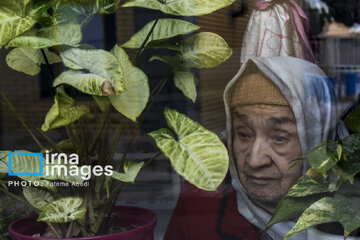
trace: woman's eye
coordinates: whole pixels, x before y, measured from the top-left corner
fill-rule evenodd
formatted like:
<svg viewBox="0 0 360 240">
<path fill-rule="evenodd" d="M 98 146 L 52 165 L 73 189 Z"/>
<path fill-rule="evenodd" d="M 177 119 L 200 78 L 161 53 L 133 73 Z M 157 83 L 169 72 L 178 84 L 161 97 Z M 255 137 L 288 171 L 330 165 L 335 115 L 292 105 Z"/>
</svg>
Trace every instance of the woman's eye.
<svg viewBox="0 0 360 240">
<path fill-rule="evenodd" d="M 240 139 L 245 140 L 249 140 L 250 138 L 251 137 L 247 134 L 242 132 L 238 132 L 238 137 L 239 135 Z"/>
<path fill-rule="evenodd" d="M 287 142 L 288 141 L 287 138 L 280 136 L 275 136 L 273 139 L 276 144 L 283 144 Z"/>
</svg>

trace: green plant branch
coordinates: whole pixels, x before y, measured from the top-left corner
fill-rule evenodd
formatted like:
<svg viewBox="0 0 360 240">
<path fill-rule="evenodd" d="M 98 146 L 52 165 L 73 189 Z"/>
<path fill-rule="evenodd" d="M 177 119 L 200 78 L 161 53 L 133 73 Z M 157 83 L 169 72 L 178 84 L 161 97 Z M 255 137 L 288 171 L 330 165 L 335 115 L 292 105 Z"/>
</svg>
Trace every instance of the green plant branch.
<svg viewBox="0 0 360 240">
<path fill-rule="evenodd" d="M 36 143 L 40 148 L 41 149 L 45 148 L 43 146 L 34 134 L 23 118 L 16 110 L 14 107 L 3 93 L 4 92 L 0 91 L 0 94 L 3 99 L 10 110 L 15 114 L 18 119 L 28 132 Z"/>
<path fill-rule="evenodd" d="M 55 142 L 52 141 L 51 138 L 48 137 L 41 129 L 37 128 L 35 128 L 36 131 L 47 141 L 48 141 L 53 148 L 60 153 L 61 151 L 62 153 L 62 151 Z"/>
<path fill-rule="evenodd" d="M 93 138 L 89 148 L 90 153 L 93 152 L 99 137 L 104 128 L 106 121 L 108 117 L 108 112 L 106 111 L 107 112 L 103 112 L 99 121 Z"/>
<path fill-rule="evenodd" d="M 153 25 L 142 44 L 138 50 L 136 55 L 132 61 L 132 62 L 135 66 L 135 63 L 137 59 L 141 53 L 144 48 L 150 37 L 153 32 L 153 31 L 157 24 L 160 17 L 160 12 L 159 12 Z"/>
<path fill-rule="evenodd" d="M 62 238 L 58 232 L 57 232 L 55 228 L 52 224 L 53 223 L 47 222 L 48 225 L 53 232 L 56 236 L 57 238 L 62 239 Z"/>
<path fill-rule="evenodd" d="M 117 185 L 111 193 L 108 199 L 104 205 L 104 206 L 100 212 L 100 213 L 97 220 L 94 225 L 93 231 L 96 233 L 99 231 L 102 224 L 107 213 L 109 212 L 114 201 L 116 202 L 117 195 L 118 195 L 124 185 L 124 184 L 122 181 L 121 183 Z"/>
<path fill-rule="evenodd" d="M 145 163 L 143 167 L 143 168 L 147 166 L 148 165 L 159 156 L 163 153 L 161 152 L 159 152 L 156 154 L 151 158 L 147 161 Z"/>
<path fill-rule="evenodd" d="M 46 54 L 44 50 L 42 49 L 41 48 L 41 52 L 46 64 L 48 70 L 52 80 L 53 81 L 51 82 L 47 81 L 49 89 L 51 95 L 54 96 L 55 94 L 54 90 L 53 89 L 52 83 L 53 82 L 55 78 L 53 73 L 49 62 L 46 56 Z"/>
<path fill-rule="evenodd" d="M 72 221 L 69 226 L 68 230 L 65 236 L 65 238 L 71 238 L 72 236 L 73 229 L 74 223 L 76 221 Z"/>
<path fill-rule="evenodd" d="M 111 161 L 116 150 L 119 142 L 122 131 L 122 129 L 123 129 L 121 125 L 118 125 L 114 134 L 114 135 L 110 149 L 110 150 L 107 156 L 106 157 L 106 164 L 107 164 Z"/>
</svg>

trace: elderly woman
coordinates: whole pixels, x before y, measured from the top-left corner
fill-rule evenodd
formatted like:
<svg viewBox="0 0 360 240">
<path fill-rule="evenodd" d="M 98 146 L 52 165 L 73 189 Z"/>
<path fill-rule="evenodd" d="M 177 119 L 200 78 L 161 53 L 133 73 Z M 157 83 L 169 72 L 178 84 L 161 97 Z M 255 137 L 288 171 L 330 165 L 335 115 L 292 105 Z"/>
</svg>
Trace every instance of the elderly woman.
<svg viewBox="0 0 360 240">
<path fill-rule="evenodd" d="M 232 184 L 222 184 L 217 192 L 203 192 L 187 184 L 183 188 L 176 208 L 167 230 L 165 238 L 170 240 L 183 239 L 256 239 L 260 238 L 281 240 L 293 225 L 292 221 L 276 224 L 268 231 L 266 235 L 261 233 L 272 214 L 277 203 L 288 191 L 300 176 L 306 172 L 307 168 L 306 162 L 294 164 L 294 160 L 324 140 L 346 135 L 346 130 L 340 119 L 343 111 L 337 101 L 333 87 L 321 69 L 307 61 L 290 57 L 274 57 L 270 58 L 250 58 L 226 87 L 224 97 L 227 120 L 227 141 L 231 162 L 230 166 L 231 180 Z M 306 233 L 298 235 L 295 239 L 306 239 Z"/>
</svg>

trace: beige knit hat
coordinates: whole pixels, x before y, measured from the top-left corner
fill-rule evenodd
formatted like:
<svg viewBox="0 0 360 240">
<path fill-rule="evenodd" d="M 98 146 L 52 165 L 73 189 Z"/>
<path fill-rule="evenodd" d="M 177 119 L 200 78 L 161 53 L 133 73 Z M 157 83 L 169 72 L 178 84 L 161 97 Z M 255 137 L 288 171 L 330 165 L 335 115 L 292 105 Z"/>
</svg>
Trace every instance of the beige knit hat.
<svg viewBox="0 0 360 240">
<path fill-rule="evenodd" d="M 288 106 L 289 104 L 288 102 L 281 92 L 279 88 L 262 73 L 249 73 L 251 74 L 242 75 L 235 85 L 232 92 L 231 103 L 231 109 L 241 105 L 263 104 L 270 105 L 281 105 Z"/>
</svg>

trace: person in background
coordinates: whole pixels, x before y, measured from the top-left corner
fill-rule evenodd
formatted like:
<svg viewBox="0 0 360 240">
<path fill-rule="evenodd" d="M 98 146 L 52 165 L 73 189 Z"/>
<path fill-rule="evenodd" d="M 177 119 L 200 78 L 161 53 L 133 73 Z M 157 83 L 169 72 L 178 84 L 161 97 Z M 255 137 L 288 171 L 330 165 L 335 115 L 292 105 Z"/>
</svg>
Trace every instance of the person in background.
<svg viewBox="0 0 360 240">
<path fill-rule="evenodd" d="M 293 161 L 326 139 L 342 138 L 347 135 L 347 131 L 340 118 L 349 106 L 342 106 L 337 99 L 332 84 L 319 67 L 307 61 L 291 57 L 253 57 L 241 66 L 240 70 L 228 84 L 224 93 L 226 120 L 227 144 L 230 156 L 230 171 L 231 179 L 227 178 L 216 192 L 207 192 L 197 189 L 188 183 L 184 184 L 175 210 L 171 219 L 164 238 L 165 240 L 234 239 L 271 239 L 276 240 L 281 239 L 290 230 L 294 223 L 289 221 L 276 224 L 265 233 L 261 232 L 271 217 L 277 203 L 288 191 L 300 176 L 304 175 L 309 167 L 305 161 Z M 306 239 L 306 232 L 295 237 L 292 239 Z"/>
</svg>

